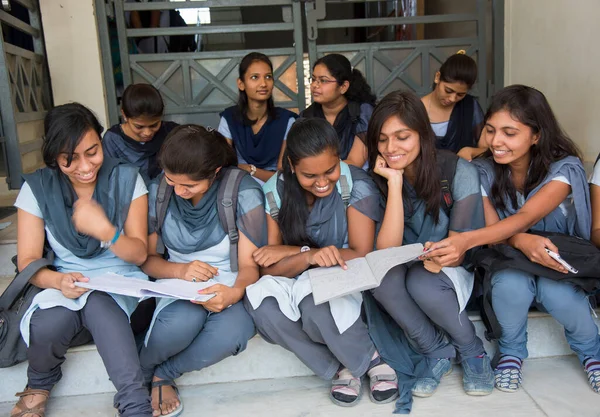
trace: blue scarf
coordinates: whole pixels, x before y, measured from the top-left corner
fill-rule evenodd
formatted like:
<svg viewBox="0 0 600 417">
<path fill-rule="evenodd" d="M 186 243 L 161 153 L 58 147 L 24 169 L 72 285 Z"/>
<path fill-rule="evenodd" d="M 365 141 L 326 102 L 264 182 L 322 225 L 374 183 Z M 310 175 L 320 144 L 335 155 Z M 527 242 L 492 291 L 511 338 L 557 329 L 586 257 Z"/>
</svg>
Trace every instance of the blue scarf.
<svg viewBox="0 0 600 417">
<path fill-rule="evenodd" d="M 333 126 L 337 133 L 340 143 L 340 159 L 346 160 L 352 148 L 355 139 L 357 126 L 360 120 L 360 103 L 352 101 L 349 101 L 348 103 L 336 117 Z M 299 116 L 309 118 L 321 118 L 326 120 L 322 107 L 319 103 L 314 103 L 302 112 Z"/>
<path fill-rule="evenodd" d="M 456 153 L 461 149 L 465 147 L 476 147 L 478 139 L 475 136 L 473 127 L 474 111 L 475 104 L 477 105 L 473 96 L 467 94 L 464 98 L 457 103 L 452 110 L 445 137 L 437 137 L 436 146 L 439 149 L 446 149 Z"/>
<path fill-rule="evenodd" d="M 155 134 L 151 141 L 143 143 L 139 142 L 125 134 L 120 124 L 112 126 L 105 134 L 102 143 L 104 152 L 114 158 L 119 158 L 140 168 L 140 172 L 146 184 L 151 180 L 158 176 L 162 171 L 158 164 L 156 157 L 166 138 L 172 129 L 178 126 L 177 122 L 163 121 L 160 128 Z"/>
<path fill-rule="evenodd" d="M 267 120 L 258 132 L 254 134 L 252 126 L 244 124 L 239 110 L 237 106 L 233 106 L 219 114 L 226 120 L 232 136 L 234 147 L 239 154 L 248 164 L 252 164 L 261 169 L 270 169 L 277 165 L 279 155 L 286 131 L 288 123 L 290 118 L 296 118 L 297 114 L 282 108 L 276 108 L 276 117 L 273 118 L 269 115 Z"/>
<path fill-rule="evenodd" d="M 45 225 L 58 242 L 77 257 L 87 259 L 94 258 L 108 249 L 100 248 L 100 240 L 81 234 L 76 231 L 72 222 L 73 208 L 77 196 L 69 179 L 58 169 L 53 169 L 45 167 L 31 174 L 24 175 L 24 179 L 30 187 L 36 199 L 42 214 Z M 97 181 L 92 198 L 101 205 L 110 221 L 118 230 L 122 230 L 126 221 L 135 188 L 138 172 L 137 168 L 115 159 L 105 157 L 102 165 L 97 174 Z"/>
</svg>

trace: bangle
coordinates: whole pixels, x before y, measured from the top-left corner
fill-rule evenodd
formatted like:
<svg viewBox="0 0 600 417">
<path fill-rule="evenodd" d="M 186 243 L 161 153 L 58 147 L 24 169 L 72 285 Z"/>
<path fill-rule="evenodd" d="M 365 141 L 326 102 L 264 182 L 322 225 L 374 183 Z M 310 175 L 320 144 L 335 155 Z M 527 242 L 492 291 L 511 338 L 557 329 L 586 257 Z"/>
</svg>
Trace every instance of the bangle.
<svg viewBox="0 0 600 417">
<path fill-rule="evenodd" d="M 250 175 L 253 176 L 254 176 L 257 170 L 256 166 L 252 164 L 250 166 Z"/>
<path fill-rule="evenodd" d="M 116 243 L 120 236 L 120 230 L 117 229 L 115 234 L 113 238 L 109 241 L 101 241 L 101 245 L 100 243 L 101 248 L 105 248 L 107 249 L 114 245 Z"/>
</svg>

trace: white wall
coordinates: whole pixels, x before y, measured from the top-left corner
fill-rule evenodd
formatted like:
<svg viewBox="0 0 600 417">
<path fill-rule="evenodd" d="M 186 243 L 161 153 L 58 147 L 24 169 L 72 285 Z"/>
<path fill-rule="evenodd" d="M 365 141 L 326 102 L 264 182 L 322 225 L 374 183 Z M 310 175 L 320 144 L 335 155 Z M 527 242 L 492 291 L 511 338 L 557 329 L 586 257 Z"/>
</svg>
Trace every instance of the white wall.
<svg viewBox="0 0 600 417">
<path fill-rule="evenodd" d="M 40 4 L 47 56 L 55 105 L 77 101 L 89 107 L 98 117 L 103 126 L 107 127 L 107 110 L 102 70 L 100 50 L 94 4 L 94 0 L 42 0 Z"/>
<path fill-rule="evenodd" d="M 594 161 L 600 150 L 600 54 L 597 49 L 600 38 L 600 27 L 597 20 L 600 15 L 600 0 L 579 0 L 575 1 L 555 0 L 505 0 L 505 85 L 518 83 L 533 86 L 545 94 L 564 129 L 581 148 L 587 161 Z"/>
</svg>

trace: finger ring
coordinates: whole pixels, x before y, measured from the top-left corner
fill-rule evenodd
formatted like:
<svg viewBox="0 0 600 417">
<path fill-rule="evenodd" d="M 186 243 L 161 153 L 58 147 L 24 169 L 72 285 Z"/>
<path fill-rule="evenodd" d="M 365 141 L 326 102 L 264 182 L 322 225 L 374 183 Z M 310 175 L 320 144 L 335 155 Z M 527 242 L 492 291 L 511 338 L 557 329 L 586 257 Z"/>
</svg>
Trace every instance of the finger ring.
<svg viewBox="0 0 600 417">
<path fill-rule="evenodd" d="M 196 282 L 196 278 L 194 276 L 192 279 L 192 282 Z"/>
</svg>

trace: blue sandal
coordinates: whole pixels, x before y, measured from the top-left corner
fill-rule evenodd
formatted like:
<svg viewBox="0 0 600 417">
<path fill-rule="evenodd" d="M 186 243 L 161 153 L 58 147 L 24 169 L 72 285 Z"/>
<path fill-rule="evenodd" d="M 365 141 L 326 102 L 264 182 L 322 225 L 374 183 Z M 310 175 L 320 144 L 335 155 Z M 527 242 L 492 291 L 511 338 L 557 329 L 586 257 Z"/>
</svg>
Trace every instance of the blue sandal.
<svg viewBox="0 0 600 417">
<path fill-rule="evenodd" d="M 176 417 L 181 415 L 183 411 L 183 404 L 179 395 L 178 389 L 174 381 L 166 379 L 164 380 L 154 381 L 150 384 L 152 388 L 158 388 L 159 395 L 158 410 L 162 412 L 162 405 L 163 401 L 162 396 L 162 386 L 172 386 L 176 393 L 178 400 L 180 404 L 175 410 L 170 413 L 166 414 L 161 414 L 160 417 Z"/>
</svg>

